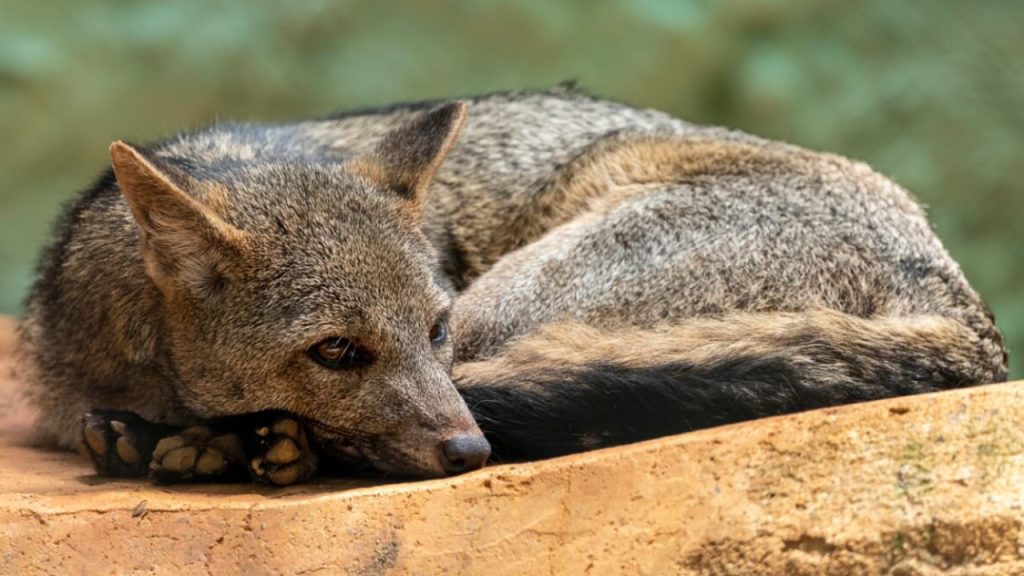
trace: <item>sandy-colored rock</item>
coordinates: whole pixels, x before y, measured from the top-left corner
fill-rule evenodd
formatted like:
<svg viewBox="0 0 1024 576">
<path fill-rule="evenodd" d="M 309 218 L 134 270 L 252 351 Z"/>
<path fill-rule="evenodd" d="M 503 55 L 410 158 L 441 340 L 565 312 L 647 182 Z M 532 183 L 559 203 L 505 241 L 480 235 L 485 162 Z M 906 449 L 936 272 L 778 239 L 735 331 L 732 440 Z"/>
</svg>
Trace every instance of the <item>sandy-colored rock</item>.
<svg viewBox="0 0 1024 576">
<path fill-rule="evenodd" d="M 1024 382 L 837 408 L 731 426 L 538 463 L 496 466 L 454 479 L 394 484 L 336 479 L 282 490 L 245 485 L 154 487 L 144 481 L 112 481 L 96 478 L 77 455 L 29 448 L 8 410 L 0 437 L 0 574 L 484 574 L 488 576 L 531 574 L 1024 574 L 1024 431 Z M 10 365 L 10 323 L 0 326 L 0 365 Z"/>
</svg>

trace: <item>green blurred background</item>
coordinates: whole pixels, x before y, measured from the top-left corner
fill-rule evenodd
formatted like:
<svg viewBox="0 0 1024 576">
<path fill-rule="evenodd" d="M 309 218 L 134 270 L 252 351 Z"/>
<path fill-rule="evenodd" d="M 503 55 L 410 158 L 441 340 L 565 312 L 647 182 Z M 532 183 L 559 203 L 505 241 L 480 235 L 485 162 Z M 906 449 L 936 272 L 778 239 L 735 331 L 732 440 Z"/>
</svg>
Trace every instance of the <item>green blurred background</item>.
<svg viewBox="0 0 1024 576">
<path fill-rule="evenodd" d="M 1013 350 L 1024 351 L 1024 299 L 1018 297 L 1024 278 L 1024 192 L 1017 181 L 1024 155 L 1024 2 L 941 0 L 813 0 L 681 1 L 427 0 L 415 2 L 226 2 L 191 0 L 158 3 L 68 0 L 0 0 L 0 132 L 6 136 L 0 165 L 0 313 L 17 313 L 31 279 L 32 264 L 62 201 L 89 182 L 105 164 L 107 143 L 119 137 L 144 141 L 221 118 L 276 120 L 323 114 L 341 108 L 513 88 L 543 87 L 574 77 L 592 91 L 639 105 L 664 109 L 689 120 L 725 125 L 865 160 L 911 189 L 929 208 L 938 233 L 995 312 Z M 1019 361 L 1014 376 L 1024 377 Z"/>
</svg>

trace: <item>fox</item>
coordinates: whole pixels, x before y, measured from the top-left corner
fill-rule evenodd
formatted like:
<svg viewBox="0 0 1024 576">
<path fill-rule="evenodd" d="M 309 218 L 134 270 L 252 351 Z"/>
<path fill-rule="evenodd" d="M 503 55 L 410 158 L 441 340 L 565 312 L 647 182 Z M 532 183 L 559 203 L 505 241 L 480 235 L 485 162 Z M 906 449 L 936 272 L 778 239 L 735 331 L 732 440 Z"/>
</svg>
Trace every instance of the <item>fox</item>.
<svg viewBox="0 0 1024 576">
<path fill-rule="evenodd" d="M 58 446 L 83 452 L 102 476 L 150 476 L 159 483 L 250 478 L 280 486 L 304 481 L 319 471 L 368 469 L 409 478 L 461 474 L 493 462 L 547 458 L 752 419 L 850 403 L 1005 381 L 1008 356 L 993 316 L 932 230 L 925 211 L 906 189 L 859 162 L 594 96 L 567 84 L 555 88 L 396 104 L 284 124 L 220 123 L 142 146 L 116 141 L 110 147 L 111 167 L 69 204 L 41 258 L 19 330 L 40 435 Z"/>
</svg>

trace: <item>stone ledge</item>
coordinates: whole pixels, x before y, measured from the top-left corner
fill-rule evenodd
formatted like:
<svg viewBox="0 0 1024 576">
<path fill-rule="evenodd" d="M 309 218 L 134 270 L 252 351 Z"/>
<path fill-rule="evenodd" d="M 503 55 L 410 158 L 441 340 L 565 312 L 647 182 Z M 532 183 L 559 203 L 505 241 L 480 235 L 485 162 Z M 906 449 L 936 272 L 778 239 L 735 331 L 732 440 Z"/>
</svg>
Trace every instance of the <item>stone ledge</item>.
<svg viewBox="0 0 1024 576">
<path fill-rule="evenodd" d="M 154 487 L 144 482 L 98 480 L 76 455 L 42 451 L 25 446 L 11 413 L 0 433 L 0 572 L 7 574 L 65 573 L 96 574 L 485 574 L 489 576 L 532 574 L 1024 574 L 1024 431 L 1024 382 L 856 405 L 746 423 L 537 463 L 495 466 L 454 479 L 395 484 L 332 480 L 278 491 L 251 486 Z M 10 365 L 11 325 L 0 325 L 0 365 Z"/>
</svg>

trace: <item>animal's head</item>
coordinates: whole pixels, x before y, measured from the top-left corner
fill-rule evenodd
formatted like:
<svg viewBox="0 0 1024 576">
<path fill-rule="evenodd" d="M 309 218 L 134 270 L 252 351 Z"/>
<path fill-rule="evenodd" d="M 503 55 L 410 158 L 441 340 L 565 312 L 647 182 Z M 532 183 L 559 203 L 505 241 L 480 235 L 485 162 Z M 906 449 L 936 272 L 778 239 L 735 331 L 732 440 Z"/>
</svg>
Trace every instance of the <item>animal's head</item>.
<svg viewBox="0 0 1024 576">
<path fill-rule="evenodd" d="M 211 417 L 281 409 L 302 417 L 324 448 L 343 458 L 365 460 L 386 471 L 431 476 L 456 473 L 483 465 L 490 448 L 449 378 L 454 349 L 446 324 L 453 300 L 438 272 L 435 252 L 419 228 L 428 183 L 456 138 L 465 117 L 465 105 L 458 102 L 427 112 L 383 138 L 372 152 L 342 162 L 302 155 L 277 157 L 264 151 L 232 153 L 230 143 L 209 151 L 220 159 L 186 162 L 164 153 L 146 153 L 119 142 L 110 147 L 116 176 L 138 226 L 142 256 L 148 274 L 163 295 L 168 347 L 179 376 L 181 398 L 199 415 Z"/>
</svg>

